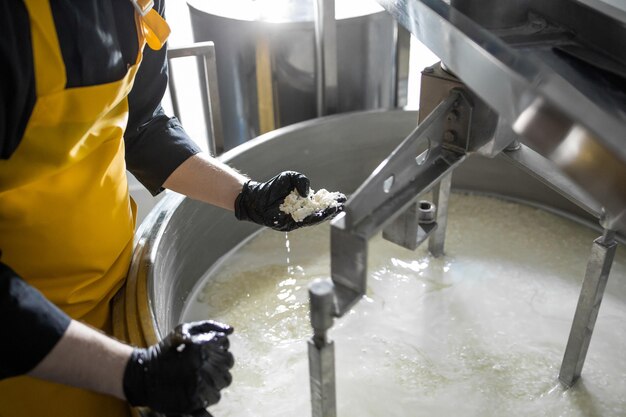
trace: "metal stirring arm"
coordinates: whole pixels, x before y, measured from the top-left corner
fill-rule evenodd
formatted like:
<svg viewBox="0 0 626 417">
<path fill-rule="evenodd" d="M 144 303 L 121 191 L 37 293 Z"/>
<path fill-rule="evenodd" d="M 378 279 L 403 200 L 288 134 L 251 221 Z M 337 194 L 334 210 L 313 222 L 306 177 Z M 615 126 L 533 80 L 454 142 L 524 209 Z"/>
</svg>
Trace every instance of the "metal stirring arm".
<svg viewBox="0 0 626 417">
<path fill-rule="evenodd" d="M 468 136 L 472 107 L 465 95 L 459 91 L 452 91 L 448 96 L 374 171 L 371 175 L 357 190 L 346 203 L 345 212 L 333 220 L 331 230 L 331 274 L 335 288 L 336 302 L 334 314 L 340 317 L 365 294 L 366 285 L 367 245 L 369 239 L 403 213 L 409 211 L 416 212 L 413 208 L 419 195 L 429 190 L 456 167 L 466 157 L 465 143 Z M 418 221 L 412 234 L 417 238 L 419 234 L 422 241 L 428 236 L 423 227 L 420 233 Z M 464 117 L 452 121 L 450 116 L 452 112 L 464 114 Z M 457 125 L 454 130 L 449 127 L 453 121 Z M 391 230 L 388 234 L 395 234 Z"/>
<path fill-rule="evenodd" d="M 336 417 L 334 346 L 327 336 L 327 332 L 332 326 L 334 317 L 341 317 L 366 293 L 368 239 L 387 226 L 384 237 L 413 249 L 437 229 L 430 203 L 415 203 L 420 195 L 429 190 L 445 178 L 448 189 L 451 171 L 464 160 L 468 151 L 469 131 L 473 107 L 466 93 L 453 88 L 449 94 L 431 113 L 378 167 L 346 203 L 345 211 L 331 222 L 331 266 L 332 280 L 316 280 L 309 288 L 311 308 L 311 322 L 315 336 L 308 342 L 312 408 L 314 417 Z M 392 222 L 401 222 L 400 227 Z"/>
</svg>

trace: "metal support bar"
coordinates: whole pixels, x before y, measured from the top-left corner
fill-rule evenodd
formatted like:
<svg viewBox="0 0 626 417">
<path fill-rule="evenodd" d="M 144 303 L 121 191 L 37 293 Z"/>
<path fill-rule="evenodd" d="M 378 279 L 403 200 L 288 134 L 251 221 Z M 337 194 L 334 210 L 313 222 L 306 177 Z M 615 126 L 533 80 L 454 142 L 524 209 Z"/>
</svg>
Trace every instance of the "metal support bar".
<svg viewBox="0 0 626 417">
<path fill-rule="evenodd" d="M 336 113 L 338 105 L 338 80 L 337 57 L 337 35 L 335 15 L 335 0 L 315 0 L 315 24 L 316 80 L 317 104 L 317 113 L 318 117 L 330 114 Z"/>
<path fill-rule="evenodd" d="M 410 32 L 396 22 L 394 22 L 395 52 L 394 60 L 395 66 L 393 89 L 394 106 L 398 108 L 402 108 L 406 106 L 408 101 L 408 84 L 409 72 L 410 50 L 410 44 L 411 38 Z"/>
<path fill-rule="evenodd" d="M 552 162 L 542 156 L 525 145 L 518 142 L 509 149 L 506 149 L 502 154 L 525 171 L 592 215 L 598 218 L 602 215 L 602 207 L 593 199 L 579 186 L 568 177 Z"/>
<path fill-rule="evenodd" d="M 334 417 L 337 415 L 336 408 L 336 390 L 335 383 L 334 344 L 332 341 L 327 343 L 320 347 L 316 346 L 312 340 L 308 340 L 309 364 L 311 390 L 312 417 Z"/>
<path fill-rule="evenodd" d="M 168 49 L 167 56 L 170 75 L 169 82 L 169 86 L 171 93 L 173 106 L 175 115 L 182 121 L 180 113 L 176 91 L 176 86 L 171 65 L 171 60 L 184 57 L 202 57 L 201 64 L 201 76 L 203 87 L 201 90 L 205 119 L 205 123 L 208 135 L 207 139 L 209 152 L 214 155 L 219 155 L 224 152 L 224 142 L 218 84 L 215 48 L 213 42 L 200 42 L 189 46 L 177 47 Z"/>
<path fill-rule="evenodd" d="M 335 315 L 341 316 L 366 292 L 367 243 L 368 239 L 393 221 L 410 207 L 420 195 L 429 190 L 460 163 L 465 157 L 465 152 L 471 118 L 471 105 L 461 91 L 453 90 L 390 155 L 357 190 L 346 204 L 345 211 L 332 221 L 331 236 L 331 267 L 332 279 L 335 285 L 336 307 Z M 448 116 L 453 113 L 457 115 L 452 122 Z"/>
<path fill-rule="evenodd" d="M 168 58 L 168 85 L 174 116 L 178 118 L 182 123 L 182 119 L 178 99 L 178 94 L 176 85 L 175 81 L 175 73 L 173 67 Z"/>
<path fill-rule="evenodd" d="M 482 144 L 475 142 L 473 146 L 470 134 L 473 106 L 463 89 L 452 87 L 418 126 L 374 171 L 346 203 L 344 212 L 338 215 L 331 223 L 331 280 L 315 280 L 309 288 L 312 326 L 315 334 L 308 344 L 313 417 L 336 417 L 334 354 L 333 345 L 327 339 L 326 332 L 332 325 L 333 317 L 341 317 L 365 294 L 367 283 L 367 248 L 369 238 L 390 224 L 385 233 L 391 240 L 413 249 L 438 228 L 435 222 L 435 205 L 426 201 L 414 204 L 419 197 L 443 180 L 435 196 L 444 207 L 440 215 L 445 233 L 446 213 L 451 171 L 465 159 L 467 152 L 473 151 Z"/>
<path fill-rule="evenodd" d="M 604 235 L 593 242 L 590 256 L 567 345 L 559 375 L 559 379 L 566 387 L 571 387 L 576 381 L 580 377 L 601 303 L 616 250 L 615 232 L 606 229 Z"/>
<path fill-rule="evenodd" d="M 436 257 L 442 256 L 444 252 L 445 235 L 447 227 L 448 206 L 451 187 L 452 172 L 444 177 L 442 179 L 433 189 L 433 202 L 437 208 L 436 221 L 438 226 L 434 233 L 431 236 L 429 242 L 429 250 L 432 255 Z"/>
<path fill-rule="evenodd" d="M 317 279 L 310 284 L 309 291 L 311 310 L 311 324 L 315 333 L 308 343 L 310 382 L 312 409 L 312 417 L 336 417 L 336 398 L 334 352 L 334 343 L 328 340 L 327 333 L 333 323 L 334 298 L 332 281 L 328 280 Z"/>
<path fill-rule="evenodd" d="M 315 333 L 308 344 L 312 409 L 312 417 L 336 417 L 336 402 L 334 356 L 334 347 L 327 337 L 327 331 L 333 326 L 333 318 L 341 316 L 365 294 L 367 281 L 367 247 L 369 238 L 403 213 L 414 226 L 409 235 L 401 236 L 390 230 L 396 238 L 401 239 L 409 246 L 422 241 L 437 227 L 434 221 L 434 206 L 429 202 L 422 202 L 416 207 L 414 203 L 416 199 L 444 177 L 465 158 L 465 153 L 459 145 L 460 141 L 468 136 L 471 106 L 462 92 L 455 90 L 404 140 L 353 195 L 346 204 L 345 211 L 332 221 L 331 234 L 331 268 L 332 280 L 315 280 L 309 287 L 311 324 Z M 451 111 L 464 113 L 467 117 L 456 118 L 452 133 L 448 116 Z"/>
<path fill-rule="evenodd" d="M 341 214 L 332 222 L 331 233 L 331 261 L 332 279 L 335 285 L 336 296 L 339 301 L 339 310 L 344 311 L 351 307 L 366 292 L 367 278 L 368 237 L 353 233 L 345 227 L 345 216 Z"/>
<path fill-rule="evenodd" d="M 448 94 L 404 141 L 377 167 L 371 175 L 355 192 L 346 204 L 345 210 L 347 214 L 348 226 L 352 230 L 367 217 L 375 213 L 377 209 L 393 199 L 400 191 L 417 178 L 423 177 L 423 173 L 428 171 L 439 162 L 444 162 L 458 155 L 443 147 L 444 143 L 455 146 L 455 138 L 463 138 L 466 133 L 456 134 L 447 130 L 447 115 L 456 110 L 455 103 L 463 102 L 464 96 L 459 91 L 453 91 Z M 462 151 L 459 147 L 455 147 L 455 151 Z M 469 103 L 464 104 L 469 108 Z"/>
</svg>

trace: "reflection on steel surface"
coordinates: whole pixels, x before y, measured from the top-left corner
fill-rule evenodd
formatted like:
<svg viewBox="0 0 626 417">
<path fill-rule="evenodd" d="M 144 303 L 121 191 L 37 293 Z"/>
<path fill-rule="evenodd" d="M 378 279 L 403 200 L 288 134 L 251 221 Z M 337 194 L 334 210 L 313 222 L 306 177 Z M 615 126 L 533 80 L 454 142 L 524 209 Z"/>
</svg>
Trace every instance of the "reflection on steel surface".
<svg viewBox="0 0 626 417">
<path fill-rule="evenodd" d="M 316 96 L 314 5 L 317 0 L 271 0 L 267 1 L 239 0 L 220 1 L 216 0 L 188 0 L 195 41 L 214 41 L 216 48 L 219 82 L 226 151 L 260 134 L 255 49 L 261 34 L 267 38 L 271 61 L 272 89 L 277 128 L 317 117 Z M 397 72 L 402 76 L 406 71 L 396 71 L 395 66 L 398 54 L 394 45 L 397 29 L 395 21 L 374 2 L 358 0 L 334 0 L 336 7 L 336 91 L 336 113 L 370 109 L 389 109 L 395 107 Z M 279 12 L 280 19 L 264 19 L 256 13 L 265 6 Z M 332 45 L 327 45 L 325 55 L 331 54 Z M 326 81 L 330 89 L 332 77 L 328 76 Z M 326 17 L 333 10 L 326 8 Z"/>
</svg>

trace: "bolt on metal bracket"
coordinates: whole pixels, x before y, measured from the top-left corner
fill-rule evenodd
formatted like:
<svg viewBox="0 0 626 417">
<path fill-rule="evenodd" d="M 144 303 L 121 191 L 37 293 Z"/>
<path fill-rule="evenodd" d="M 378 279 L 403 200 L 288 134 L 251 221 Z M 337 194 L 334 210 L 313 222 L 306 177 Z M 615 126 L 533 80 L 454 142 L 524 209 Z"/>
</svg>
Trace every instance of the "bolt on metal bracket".
<svg viewBox="0 0 626 417">
<path fill-rule="evenodd" d="M 435 221 L 436 213 L 436 208 L 434 204 L 426 200 L 422 200 L 412 204 L 408 209 L 399 216 L 388 226 L 383 231 L 383 238 L 389 241 L 397 244 L 410 250 L 414 250 L 430 236 L 437 228 L 437 222 Z"/>
<path fill-rule="evenodd" d="M 615 238 L 615 231 L 605 230 L 604 234 L 593 242 L 590 255 L 570 333 L 559 374 L 559 379 L 564 386 L 571 387 L 577 380 L 581 374 L 593 332 L 616 251 L 617 245 Z"/>
</svg>

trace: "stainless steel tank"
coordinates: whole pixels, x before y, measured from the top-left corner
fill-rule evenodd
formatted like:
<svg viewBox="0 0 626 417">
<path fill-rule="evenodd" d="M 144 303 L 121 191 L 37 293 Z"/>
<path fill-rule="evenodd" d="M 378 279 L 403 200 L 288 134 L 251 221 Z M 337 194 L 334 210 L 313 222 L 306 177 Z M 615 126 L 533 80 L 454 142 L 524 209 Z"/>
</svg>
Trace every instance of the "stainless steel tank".
<svg viewBox="0 0 626 417">
<path fill-rule="evenodd" d="M 114 319 L 116 335 L 136 344 L 156 342 L 179 322 L 183 308 L 195 284 L 215 262 L 259 228 L 251 223 L 237 221 L 231 212 L 188 199 L 176 194 L 168 194 L 146 218 L 139 231 L 125 295 L 121 295 L 116 302 Z M 372 171 L 416 125 L 417 113 L 397 110 L 360 112 L 334 116 L 304 122 L 263 135 L 223 155 L 224 161 L 257 179 L 268 179 L 281 170 L 290 169 L 298 170 L 309 175 L 314 188 L 319 187 L 351 193 L 364 181 Z M 471 157 L 454 172 L 453 188 L 501 196 L 505 198 L 536 205 L 584 220 L 590 220 L 582 210 L 503 158 L 486 159 L 482 157 Z"/>
<path fill-rule="evenodd" d="M 280 127 L 316 117 L 315 35 L 314 26 L 314 0 L 188 0 L 194 37 L 195 41 L 213 41 L 215 45 L 225 146 L 226 150 L 272 129 L 262 126 L 263 118 L 271 117 L 271 127 Z M 396 87 L 396 42 L 397 26 L 392 17 L 372 0 L 336 0 L 337 76 L 338 112 L 395 107 Z"/>
</svg>

